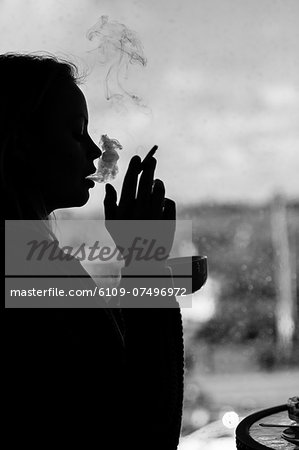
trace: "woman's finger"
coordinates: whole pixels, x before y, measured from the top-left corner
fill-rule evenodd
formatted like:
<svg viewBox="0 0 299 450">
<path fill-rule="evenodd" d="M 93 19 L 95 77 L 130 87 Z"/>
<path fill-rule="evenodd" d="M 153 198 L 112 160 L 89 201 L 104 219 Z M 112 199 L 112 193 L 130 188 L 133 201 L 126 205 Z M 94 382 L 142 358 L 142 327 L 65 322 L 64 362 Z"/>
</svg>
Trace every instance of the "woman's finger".
<svg viewBox="0 0 299 450">
<path fill-rule="evenodd" d="M 155 158 L 151 157 L 146 163 L 145 165 L 139 181 L 137 197 L 137 209 L 140 211 L 148 211 L 150 204 L 150 199 L 152 192 L 154 173 L 156 166 L 157 162 Z"/>
<path fill-rule="evenodd" d="M 108 183 L 107 183 L 105 189 L 106 187 L 106 194 L 104 200 L 104 205 L 105 219 L 108 220 L 115 220 L 117 217 L 117 193 L 113 186 Z"/>
<path fill-rule="evenodd" d="M 176 217 L 176 204 L 173 200 L 166 198 L 165 197 L 164 203 L 164 207 L 162 215 L 163 220 L 171 220 L 175 221 Z"/>
<path fill-rule="evenodd" d="M 135 155 L 131 160 L 127 171 L 124 180 L 119 205 L 120 211 L 125 211 L 127 207 L 133 203 L 135 199 L 136 195 L 136 191 L 138 178 L 140 171 L 141 160 L 139 156 Z"/>
<path fill-rule="evenodd" d="M 151 205 L 152 219 L 157 220 L 161 219 L 164 203 L 165 189 L 164 184 L 160 179 L 156 179 L 154 183 L 154 184 L 151 197 Z"/>
</svg>

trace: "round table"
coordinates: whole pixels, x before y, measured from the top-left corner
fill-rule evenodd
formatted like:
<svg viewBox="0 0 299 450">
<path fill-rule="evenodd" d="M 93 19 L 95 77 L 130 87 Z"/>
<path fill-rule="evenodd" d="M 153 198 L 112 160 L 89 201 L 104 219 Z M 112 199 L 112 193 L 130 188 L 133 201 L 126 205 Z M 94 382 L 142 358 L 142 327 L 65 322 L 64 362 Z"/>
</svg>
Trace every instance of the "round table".
<svg viewBox="0 0 299 450">
<path fill-rule="evenodd" d="M 271 428 L 258 426 L 260 422 L 275 424 L 282 424 L 291 425 L 292 421 L 289 419 L 286 404 L 259 411 L 248 416 L 240 422 L 236 430 L 236 441 L 237 449 L 242 450 L 264 450 L 268 449 L 283 450 L 292 450 L 299 449 L 296 445 L 288 442 L 280 436 L 285 428 Z"/>
</svg>

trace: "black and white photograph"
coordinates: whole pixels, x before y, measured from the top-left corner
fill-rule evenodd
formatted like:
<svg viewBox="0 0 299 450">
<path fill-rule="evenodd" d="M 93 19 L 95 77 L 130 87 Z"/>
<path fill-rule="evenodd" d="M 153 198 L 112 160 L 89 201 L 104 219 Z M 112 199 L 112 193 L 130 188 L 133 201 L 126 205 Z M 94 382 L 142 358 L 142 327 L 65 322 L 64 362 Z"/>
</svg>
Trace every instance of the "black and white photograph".
<svg viewBox="0 0 299 450">
<path fill-rule="evenodd" d="M 299 448 L 299 0 L 0 0 L 0 159 L 4 272 L 4 436 L 9 448 L 53 449 L 160 450 L 294 450 Z"/>
</svg>

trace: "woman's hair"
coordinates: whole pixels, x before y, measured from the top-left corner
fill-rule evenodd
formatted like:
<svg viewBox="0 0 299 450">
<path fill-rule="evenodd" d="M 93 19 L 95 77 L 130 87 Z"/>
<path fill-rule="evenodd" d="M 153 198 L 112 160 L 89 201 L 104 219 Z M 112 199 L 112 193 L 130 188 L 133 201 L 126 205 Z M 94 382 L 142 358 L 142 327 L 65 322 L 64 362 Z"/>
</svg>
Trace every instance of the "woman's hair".
<svg viewBox="0 0 299 450">
<path fill-rule="evenodd" d="M 28 210 L 42 217 L 35 218 L 46 219 L 46 214 L 42 214 L 38 211 L 34 211 L 35 207 L 30 198 L 26 198 L 25 189 L 16 188 L 11 179 L 13 170 L 19 163 L 15 158 L 16 150 L 26 151 L 25 134 L 30 129 L 40 116 L 40 112 L 46 101 L 51 99 L 51 89 L 61 82 L 69 81 L 79 84 L 84 77 L 79 75 L 78 70 L 75 64 L 49 54 L 27 54 L 8 53 L 0 55 L 0 167 L 1 187 L 7 205 L 6 218 L 12 218 L 25 219 Z"/>
</svg>

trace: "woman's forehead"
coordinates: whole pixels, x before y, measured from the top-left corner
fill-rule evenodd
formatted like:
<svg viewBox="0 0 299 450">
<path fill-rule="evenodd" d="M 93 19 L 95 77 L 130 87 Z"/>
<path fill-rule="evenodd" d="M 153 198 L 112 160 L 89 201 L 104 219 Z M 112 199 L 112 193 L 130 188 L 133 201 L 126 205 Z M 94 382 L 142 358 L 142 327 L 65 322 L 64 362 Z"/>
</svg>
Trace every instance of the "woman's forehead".
<svg viewBox="0 0 299 450">
<path fill-rule="evenodd" d="M 58 85 L 52 98 L 52 103 L 53 107 L 52 111 L 60 117 L 69 118 L 75 117 L 79 115 L 83 115 L 84 117 L 88 118 L 88 113 L 86 101 L 83 93 L 77 85 L 73 82 L 65 82 Z"/>
</svg>

